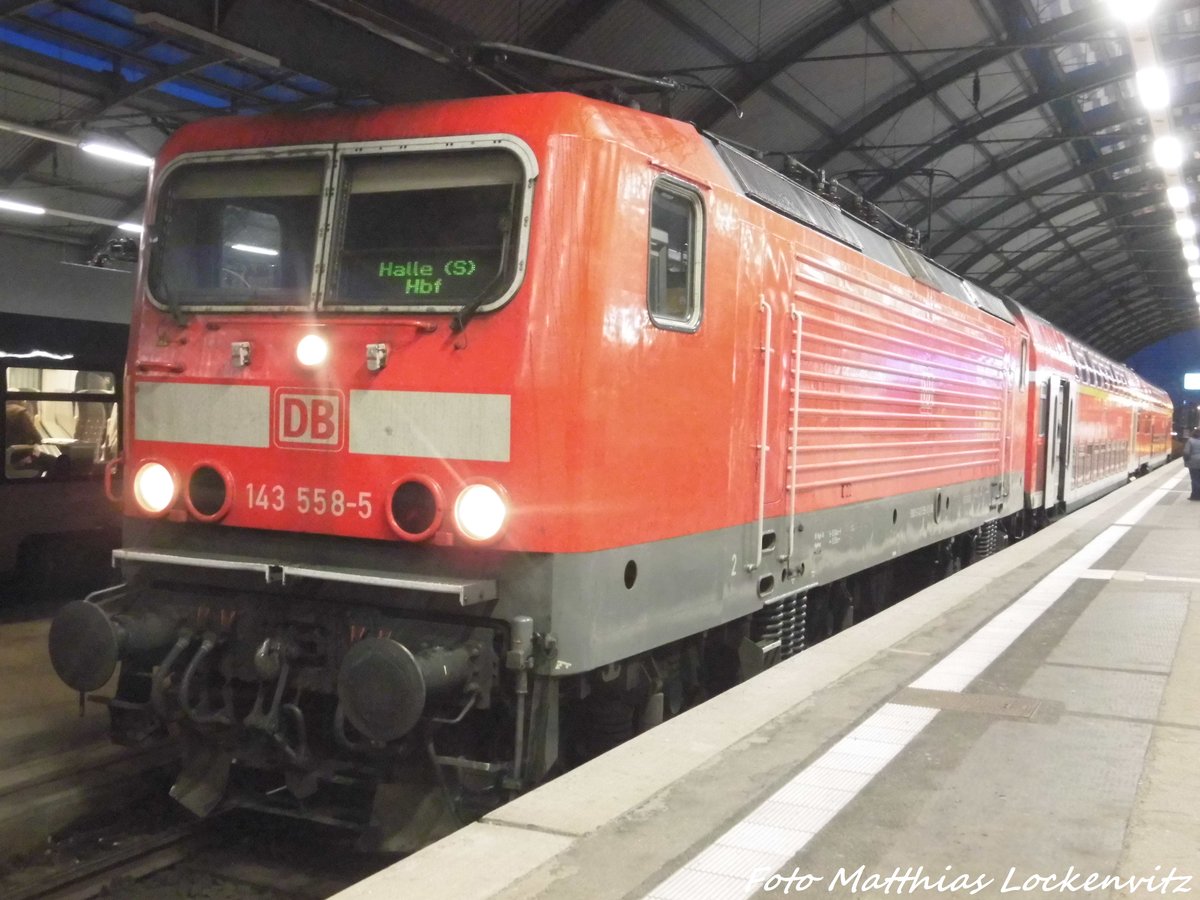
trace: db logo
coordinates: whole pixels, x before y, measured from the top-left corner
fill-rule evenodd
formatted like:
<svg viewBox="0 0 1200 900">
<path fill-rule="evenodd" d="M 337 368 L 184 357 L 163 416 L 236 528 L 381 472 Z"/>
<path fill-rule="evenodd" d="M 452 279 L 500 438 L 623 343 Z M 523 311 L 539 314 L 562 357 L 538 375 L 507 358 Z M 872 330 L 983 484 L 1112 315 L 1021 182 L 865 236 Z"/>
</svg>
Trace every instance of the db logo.
<svg viewBox="0 0 1200 900">
<path fill-rule="evenodd" d="M 339 392 L 315 392 L 277 391 L 274 407 L 275 419 L 273 433 L 276 445 L 304 448 L 339 449 L 341 442 L 342 431 L 341 424 L 342 397 Z"/>
</svg>

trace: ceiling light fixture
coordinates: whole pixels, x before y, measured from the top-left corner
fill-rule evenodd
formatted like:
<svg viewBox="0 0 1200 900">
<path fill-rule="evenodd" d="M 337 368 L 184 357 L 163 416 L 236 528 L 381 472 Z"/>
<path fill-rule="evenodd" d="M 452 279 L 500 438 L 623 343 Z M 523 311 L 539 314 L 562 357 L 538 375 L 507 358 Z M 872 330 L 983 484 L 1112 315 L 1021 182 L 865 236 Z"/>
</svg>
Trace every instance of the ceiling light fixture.
<svg viewBox="0 0 1200 900">
<path fill-rule="evenodd" d="M 1172 185 L 1166 189 L 1166 195 L 1168 202 L 1172 209 L 1177 210 L 1182 210 L 1186 208 L 1189 202 L 1189 196 L 1187 188 L 1181 185 Z"/>
<path fill-rule="evenodd" d="M 1157 4 L 1156 0 L 1106 0 L 1110 14 L 1120 21 L 1129 24 L 1145 21 L 1152 15 Z"/>
<path fill-rule="evenodd" d="M 1200 260 L 1200 250 L 1195 243 L 1185 243 L 1183 247 L 1183 255 L 1185 260 L 1189 262 L 1195 262 Z"/>
<path fill-rule="evenodd" d="M 1181 167 L 1183 159 L 1183 147 L 1181 141 L 1173 135 L 1164 135 L 1155 139 L 1152 148 L 1153 157 L 1156 164 L 1161 168 L 1168 170 L 1174 170 Z"/>
<path fill-rule="evenodd" d="M 278 256 L 279 252 L 278 250 L 255 245 L 236 243 L 230 245 L 231 249 L 243 252 L 260 255 L 271 256 Z"/>
<path fill-rule="evenodd" d="M 1182 239 L 1187 240 L 1194 238 L 1197 232 L 1197 227 L 1194 221 L 1190 218 L 1178 218 L 1175 223 L 1175 228 L 1176 232 Z"/>
<path fill-rule="evenodd" d="M 142 153 L 126 149 L 94 140 L 87 139 L 80 142 L 78 146 L 82 151 L 96 156 L 130 165 L 148 168 L 153 165 L 153 158 Z"/>
<path fill-rule="evenodd" d="M 36 139 L 78 148 L 93 155 L 127 164 L 145 168 L 152 166 L 154 160 L 145 154 L 94 138 L 81 138 L 47 130 L 20 122 L 0 118 L 0 131 L 9 132 Z"/>
<path fill-rule="evenodd" d="M 44 208 L 32 205 L 0 199 L 0 209 L 32 215 L 43 215 L 47 212 Z"/>
<path fill-rule="evenodd" d="M 1137 90 L 1140 100 L 1147 110 L 1156 111 L 1166 109 L 1170 104 L 1170 88 L 1166 73 L 1160 66 L 1150 66 L 1137 70 L 1135 78 Z"/>
</svg>

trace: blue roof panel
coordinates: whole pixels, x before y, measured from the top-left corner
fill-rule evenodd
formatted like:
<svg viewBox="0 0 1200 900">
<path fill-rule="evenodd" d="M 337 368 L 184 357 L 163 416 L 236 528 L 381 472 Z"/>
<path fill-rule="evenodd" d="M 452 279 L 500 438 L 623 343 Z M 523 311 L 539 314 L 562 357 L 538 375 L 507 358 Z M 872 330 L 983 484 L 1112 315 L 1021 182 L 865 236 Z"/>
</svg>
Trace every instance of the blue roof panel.
<svg viewBox="0 0 1200 900">
<path fill-rule="evenodd" d="M 0 42 L 55 59 L 95 72 L 103 72 L 112 71 L 114 67 L 112 61 L 56 42 L 37 37 L 12 27 L 0 26 Z"/>
<path fill-rule="evenodd" d="M 141 55 L 155 62 L 170 66 L 180 64 L 196 55 L 190 51 L 181 48 L 168 41 L 163 41 L 143 48 L 139 51 Z"/>
<path fill-rule="evenodd" d="M 132 25 L 135 15 L 134 11 L 120 4 L 106 0 L 77 0 L 75 5 L 79 10 L 107 18 L 116 21 Z"/>
<path fill-rule="evenodd" d="M 286 81 L 290 86 L 309 94 L 322 94 L 331 93 L 335 90 L 332 85 L 310 76 L 298 72 Z"/>
<path fill-rule="evenodd" d="M 69 9 L 38 7 L 29 11 L 27 15 L 54 27 L 82 37 L 90 41 L 119 49 L 126 49 L 141 42 L 141 35 L 134 31 L 91 16 L 81 14 Z"/>
</svg>

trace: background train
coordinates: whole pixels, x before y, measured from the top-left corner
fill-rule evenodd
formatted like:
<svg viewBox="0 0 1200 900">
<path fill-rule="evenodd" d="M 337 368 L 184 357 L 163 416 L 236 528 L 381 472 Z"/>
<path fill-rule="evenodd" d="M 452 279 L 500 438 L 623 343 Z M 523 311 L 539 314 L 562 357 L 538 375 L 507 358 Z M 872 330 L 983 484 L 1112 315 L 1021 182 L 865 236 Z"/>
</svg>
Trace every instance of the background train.
<svg viewBox="0 0 1200 900">
<path fill-rule="evenodd" d="M 321 798 L 374 799 L 369 831 L 380 844 L 402 848 L 450 824 L 456 812 L 503 798 L 830 634 L 859 616 L 1167 460 L 1172 409 L 1163 393 L 1029 313 L 949 271 L 727 144 L 678 121 L 571 95 L 547 93 L 294 117 L 242 117 L 189 124 L 169 139 L 152 180 L 126 382 L 123 585 L 66 607 L 54 621 L 49 644 L 56 671 L 75 690 L 96 691 L 121 667 L 111 711 L 115 738 L 130 742 L 168 729 L 183 736 L 184 767 L 173 796 L 202 815 L 236 790 L 242 802 L 284 782 L 302 814 L 328 816 Z"/>
<path fill-rule="evenodd" d="M 122 372 L 128 343 L 128 327 L 113 323 L 72 321 L 59 318 L 4 313 L 0 315 L 0 389 L 6 409 L 1 439 L 5 457 L 0 479 L 0 581 L 0 596 L 13 600 L 99 587 L 110 573 L 109 554 L 119 541 L 120 517 L 114 504 L 105 498 L 102 480 L 104 465 L 118 454 Z"/>
</svg>

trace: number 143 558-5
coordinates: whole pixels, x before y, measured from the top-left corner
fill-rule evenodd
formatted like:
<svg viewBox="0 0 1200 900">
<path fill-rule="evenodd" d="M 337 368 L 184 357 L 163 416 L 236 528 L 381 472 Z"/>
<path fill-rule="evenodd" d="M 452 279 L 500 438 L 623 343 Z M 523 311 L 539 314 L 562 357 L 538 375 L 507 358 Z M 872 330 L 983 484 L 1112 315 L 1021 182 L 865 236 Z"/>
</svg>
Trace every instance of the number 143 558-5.
<svg viewBox="0 0 1200 900">
<path fill-rule="evenodd" d="M 343 490 L 300 486 L 290 493 L 281 485 L 247 483 L 246 488 L 247 503 L 252 508 L 279 511 L 283 511 L 291 507 L 301 514 L 341 516 L 348 514 L 355 514 L 364 519 L 370 518 L 374 512 L 371 492 L 361 491 L 349 498 Z"/>
</svg>

